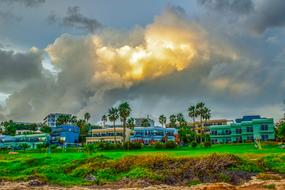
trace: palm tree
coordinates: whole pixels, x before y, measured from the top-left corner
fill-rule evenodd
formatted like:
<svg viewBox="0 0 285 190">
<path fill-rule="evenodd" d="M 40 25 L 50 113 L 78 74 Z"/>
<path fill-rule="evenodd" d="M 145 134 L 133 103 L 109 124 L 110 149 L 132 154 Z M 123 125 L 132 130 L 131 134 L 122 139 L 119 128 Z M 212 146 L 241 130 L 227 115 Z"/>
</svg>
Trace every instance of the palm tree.
<svg viewBox="0 0 285 190">
<path fill-rule="evenodd" d="M 56 123 L 56 125 L 59 126 L 60 125 L 67 124 L 69 121 L 69 116 L 67 115 L 61 115 L 57 118 Z"/>
<path fill-rule="evenodd" d="M 123 142 L 126 142 L 126 123 L 127 119 L 130 115 L 131 111 L 131 109 L 128 103 L 126 102 L 124 102 L 120 104 L 118 109 L 121 121 L 122 121 L 123 125 Z"/>
<path fill-rule="evenodd" d="M 80 142 L 84 143 L 86 139 L 86 137 L 88 134 L 88 126 L 86 124 L 86 120 L 84 119 L 79 119 L 76 123 L 76 124 L 80 129 Z"/>
<path fill-rule="evenodd" d="M 77 117 L 73 115 L 71 116 L 69 116 L 69 120 L 68 123 L 75 124 L 77 123 Z"/>
<path fill-rule="evenodd" d="M 176 120 L 176 115 L 170 115 L 169 120 L 170 118 L 170 126 L 172 127 L 176 127 L 176 123 L 177 119 Z"/>
<path fill-rule="evenodd" d="M 150 127 L 150 124 L 149 119 L 146 118 L 142 120 L 141 126 L 144 127 Z"/>
<path fill-rule="evenodd" d="M 86 112 L 84 115 L 84 119 L 86 120 L 87 124 L 91 116 L 90 113 Z"/>
<path fill-rule="evenodd" d="M 185 125 L 185 120 L 183 114 L 182 113 L 178 113 L 176 117 L 178 122 L 179 122 L 179 127 L 181 127 L 184 123 Z"/>
<path fill-rule="evenodd" d="M 105 129 L 105 125 L 107 121 L 107 117 L 108 116 L 104 115 L 101 117 L 101 121 L 103 122 L 103 126 Z"/>
<path fill-rule="evenodd" d="M 198 104 L 197 102 L 196 108 L 197 112 L 197 116 L 200 116 L 200 122 L 201 128 L 203 128 L 202 124 L 203 126 L 203 114 L 205 106 L 205 103 L 201 102 L 199 102 Z"/>
<path fill-rule="evenodd" d="M 196 106 L 190 106 L 188 109 L 188 115 L 191 119 L 192 117 L 193 123 L 193 127 L 195 131 L 195 120 L 197 116 L 197 111 Z"/>
<path fill-rule="evenodd" d="M 133 129 L 135 126 L 135 122 L 134 118 L 130 117 L 132 118 L 130 118 L 127 120 L 127 124 L 128 128 Z"/>
<path fill-rule="evenodd" d="M 163 128 L 164 127 L 167 127 L 165 126 L 166 124 L 167 119 L 164 115 L 160 115 L 159 117 L 159 121 Z"/>
<path fill-rule="evenodd" d="M 204 108 L 202 112 L 202 118 L 204 119 L 204 123 L 206 123 L 211 117 L 211 110 L 209 108 L 205 107 Z M 203 132 L 205 132 L 205 128 L 203 124 Z"/>
<path fill-rule="evenodd" d="M 110 122 L 113 122 L 113 125 L 115 138 L 114 141 L 115 139 L 115 144 L 117 143 L 116 138 L 116 130 L 115 123 L 118 118 L 119 118 L 118 109 L 113 107 L 111 108 L 110 108 L 108 112 L 109 112 L 108 115 Z"/>
</svg>

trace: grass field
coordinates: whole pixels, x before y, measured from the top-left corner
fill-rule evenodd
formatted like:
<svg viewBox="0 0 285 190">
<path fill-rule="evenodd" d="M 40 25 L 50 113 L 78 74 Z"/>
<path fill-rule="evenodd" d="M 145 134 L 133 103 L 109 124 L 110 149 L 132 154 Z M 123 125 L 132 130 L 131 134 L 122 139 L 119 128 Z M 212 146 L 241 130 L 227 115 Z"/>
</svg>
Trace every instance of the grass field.
<svg viewBox="0 0 285 190">
<path fill-rule="evenodd" d="M 224 145 L 214 145 L 210 148 L 196 147 L 198 148 L 186 147 L 180 147 L 174 150 L 158 150 L 151 148 L 145 148 L 141 150 L 125 151 L 121 150 L 111 151 L 105 151 L 95 152 L 91 155 L 82 152 L 60 153 L 41 153 L 21 152 L 17 155 L 9 155 L 6 153 L 0 153 L 0 179 L 7 180 L 28 180 L 32 178 L 38 178 L 49 183 L 67 186 L 76 185 L 88 185 L 93 183 L 84 180 L 86 175 L 89 174 L 96 176 L 96 183 L 102 183 L 119 180 L 123 178 L 150 178 L 153 180 L 166 180 L 166 176 L 174 169 L 168 171 L 168 166 L 167 164 L 158 170 L 154 165 L 148 165 L 148 161 L 156 166 L 161 163 L 176 163 L 175 168 L 181 169 L 184 173 L 194 166 L 190 164 L 188 169 L 181 165 L 183 159 L 187 160 L 184 162 L 195 163 L 200 159 L 204 162 L 211 162 L 215 163 L 219 159 L 226 164 L 231 156 L 212 158 L 213 153 L 223 154 L 227 155 L 232 154 L 238 158 L 241 158 L 244 162 L 236 161 L 240 159 L 235 158 L 233 163 L 223 166 L 225 170 L 221 171 L 213 168 L 211 173 L 218 173 L 223 176 L 225 171 L 227 173 L 229 168 L 233 167 L 243 171 L 252 172 L 258 172 L 268 170 L 280 173 L 285 173 L 285 150 L 276 145 L 271 144 L 263 145 L 263 150 L 257 150 L 253 144 L 235 144 L 233 145 L 228 144 Z M 203 167 L 212 167 L 211 164 L 204 163 Z M 215 180 L 220 179 L 216 175 Z M 207 181 L 202 178 L 201 181 Z M 136 156 L 134 158 L 128 156 Z M 175 173 L 174 175 L 181 175 Z"/>
</svg>

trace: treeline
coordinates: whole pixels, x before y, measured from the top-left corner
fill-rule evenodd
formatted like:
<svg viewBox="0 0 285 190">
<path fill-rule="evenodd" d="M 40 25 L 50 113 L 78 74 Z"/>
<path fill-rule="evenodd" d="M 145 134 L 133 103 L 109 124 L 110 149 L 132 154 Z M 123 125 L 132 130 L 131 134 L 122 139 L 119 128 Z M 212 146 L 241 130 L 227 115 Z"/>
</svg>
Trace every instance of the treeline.
<svg viewBox="0 0 285 190">
<path fill-rule="evenodd" d="M 5 121 L 1 123 L 1 127 L 2 126 L 4 127 L 3 134 L 8 135 L 12 135 L 13 137 L 16 133 L 16 130 L 24 130 L 37 131 L 39 129 L 41 132 L 46 133 L 50 133 L 51 129 L 47 125 L 43 124 L 29 123 L 19 123 L 12 121 L 14 120 L 8 120 L 10 121 Z"/>
</svg>

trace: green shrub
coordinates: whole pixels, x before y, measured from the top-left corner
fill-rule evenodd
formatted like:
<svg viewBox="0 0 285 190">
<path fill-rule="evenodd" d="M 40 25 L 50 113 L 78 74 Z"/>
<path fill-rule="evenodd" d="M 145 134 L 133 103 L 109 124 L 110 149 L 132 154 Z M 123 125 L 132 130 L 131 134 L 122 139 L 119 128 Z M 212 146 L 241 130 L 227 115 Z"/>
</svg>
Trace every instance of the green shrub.
<svg viewBox="0 0 285 190">
<path fill-rule="evenodd" d="M 192 141 L 191 143 L 191 147 L 194 148 L 196 148 L 198 144 L 197 143 L 196 141 Z"/>
<path fill-rule="evenodd" d="M 165 144 L 161 142 L 155 142 L 154 144 L 154 148 L 157 149 L 164 149 L 165 148 Z"/>
<path fill-rule="evenodd" d="M 168 141 L 165 143 L 165 147 L 168 149 L 175 149 L 177 147 L 177 143 L 174 141 Z"/>
<path fill-rule="evenodd" d="M 205 143 L 204 141 L 204 147 L 206 148 L 211 147 L 211 142 L 210 141 L 206 141 Z"/>
<path fill-rule="evenodd" d="M 196 178 L 194 179 L 189 182 L 188 181 L 188 186 L 192 186 L 200 184 L 202 182 L 198 179 L 200 178 Z"/>
<path fill-rule="evenodd" d="M 267 185 L 263 185 L 263 188 L 270 189 L 274 189 L 272 190 L 276 189 L 276 188 L 275 184 L 269 184 Z"/>
<path fill-rule="evenodd" d="M 97 143 L 97 148 L 100 150 L 111 150 L 122 149 L 122 144 L 120 143 L 115 144 L 115 143 L 102 142 L 98 142 L 100 143 Z"/>
<path fill-rule="evenodd" d="M 131 169 L 125 176 L 131 179 L 159 179 L 159 176 L 150 170 L 151 169 L 139 167 L 134 167 L 136 168 Z"/>
<path fill-rule="evenodd" d="M 142 143 L 136 142 L 132 142 L 134 143 L 130 143 L 130 149 L 141 149 L 143 147 Z"/>
<path fill-rule="evenodd" d="M 84 150 L 86 153 L 91 155 L 95 150 L 95 145 L 93 144 L 87 144 L 84 146 Z"/>
</svg>

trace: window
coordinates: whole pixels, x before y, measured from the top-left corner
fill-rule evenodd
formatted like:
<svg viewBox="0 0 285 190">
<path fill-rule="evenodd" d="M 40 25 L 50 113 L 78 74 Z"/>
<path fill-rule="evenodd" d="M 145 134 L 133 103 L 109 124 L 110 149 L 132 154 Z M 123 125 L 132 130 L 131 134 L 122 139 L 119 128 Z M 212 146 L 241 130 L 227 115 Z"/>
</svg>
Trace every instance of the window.
<svg viewBox="0 0 285 190">
<path fill-rule="evenodd" d="M 242 129 L 241 128 L 237 128 L 236 130 L 236 134 L 241 134 L 242 133 Z"/>
<path fill-rule="evenodd" d="M 267 141 L 268 139 L 268 135 L 261 135 L 261 139 L 264 141 Z"/>
<path fill-rule="evenodd" d="M 231 133 L 231 130 L 227 130 L 224 132 L 228 135 L 232 134 Z"/>
<path fill-rule="evenodd" d="M 217 135 L 217 131 L 216 130 L 212 130 L 214 131 L 211 131 L 211 135 Z"/>
<path fill-rule="evenodd" d="M 242 142 L 242 137 L 240 136 L 238 137 L 236 137 L 236 142 Z"/>
<path fill-rule="evenodd" d="M 226 143 L 230 143 L 231 142 L 231 138 L 229 137 L 227 138 L 226 139 Z"/>
<path fill-rule="evenodd" d="M 211 140 L 212 144 L 214 144 L 218 142 L 217 139 L 213 139 Z"/>
<path fill-rule="evenodd" d="M 251 127 L 247 127 L 246 130 L 247 128 L 247 132 L 253 132 L 253 128 Z"/>
<path fill-rule="evenodd" d="M 248 135 L 247 137 L 247 141 L 253 141 L 253 139 L 254 139 L 252 135 Z"/>
<path fill-rule="evenodd" d="M 268 125 L 264 124 L 263 123 L 260 127 L 260 130 L 263 131 L 267 131 L 268 129 Z"/>
</svg>

